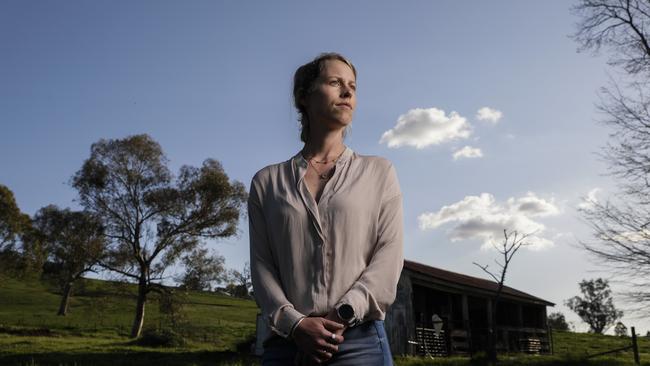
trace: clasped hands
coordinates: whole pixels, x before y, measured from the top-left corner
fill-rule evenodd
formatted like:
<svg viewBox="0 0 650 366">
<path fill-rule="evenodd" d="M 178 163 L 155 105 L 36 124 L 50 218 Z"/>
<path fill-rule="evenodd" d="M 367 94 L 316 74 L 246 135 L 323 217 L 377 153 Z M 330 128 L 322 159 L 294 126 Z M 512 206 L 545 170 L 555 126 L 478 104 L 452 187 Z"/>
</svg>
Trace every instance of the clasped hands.
<svg viewBox="0 0 650 366">
<path fill-rule="evenodd" d="M 326 362 L 333 357 L 334 353 L 338 352 L 338 345 L 344 341 L 343 333 L 347 326 L 338 316 L 334 308 L 324 317 L 308 317 L 303 319 L 294 330 L 293 337 L 295 342 L 299 349 L 294 364 L 298 366 L 319 365 Z"/>
</svg>

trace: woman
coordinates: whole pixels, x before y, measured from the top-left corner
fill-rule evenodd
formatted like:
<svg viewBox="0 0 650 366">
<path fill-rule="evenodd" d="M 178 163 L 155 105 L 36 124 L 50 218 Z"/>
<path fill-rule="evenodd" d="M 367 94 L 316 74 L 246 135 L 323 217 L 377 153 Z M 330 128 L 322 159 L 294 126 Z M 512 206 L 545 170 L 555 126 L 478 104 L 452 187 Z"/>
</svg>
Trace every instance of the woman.
<svg viewBox="0 0 650 366">
<path fill-rule="evenodd" d="M 386 310 L 394 300 L 397 282 L 403 265 L 402 218 L 401 194 L 395 170 L 387 160 L 377 157 L 359 155 L 343 144 L 345 130 L 351 124 L 356 104 L 356 69 L 347 59 L 337 53 L 326 53 L 297 69 L 294 78 L 294 103 L 300 115 L 304 148 L 288 161 L 266 167 L 256 173 L 251 184 L 248 206 L 252 279 L 255 298 L 271 329 L 265 336 L 263 365 L 317 364 L 342 365 L 392 365 L 392 359 L 383 325 Z"/>
</svg>

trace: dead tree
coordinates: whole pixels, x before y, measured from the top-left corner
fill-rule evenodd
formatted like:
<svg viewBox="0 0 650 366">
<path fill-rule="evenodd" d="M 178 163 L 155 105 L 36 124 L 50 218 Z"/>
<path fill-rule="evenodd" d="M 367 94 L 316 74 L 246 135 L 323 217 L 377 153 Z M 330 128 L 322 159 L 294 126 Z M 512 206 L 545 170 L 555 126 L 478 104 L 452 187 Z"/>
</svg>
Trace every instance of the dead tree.
<svg viewBox="0 0 650 366">
<path fill-rule="evenodd" d="M 600 122 L 611 128 L 610 141 L 603 149 L 601 156 L 609 165 L 609 173 L 617 180 L 619 191 L 604 201 L 590 201 L 581 212 L 593 231 L 593 240 L 581 242 L 583 248 L 601 263 L 602 267 L 632 287 L 627 293 L 628 301 L 647 314 L 650 300 L 650 220 L 650 100 L 648 96 L 650 83 L 650 36 L 647 32 L 650 27 L 650 2 L 634 0 L 582 0 L 572 9 L 580 18 L 574 38 L 581 46 L 582 50 L 599 51 L 603 49 L 610 51 L 609 64 L 624 71 L 618 81 L 612 79 L 611 86 L 602 89 L 601 101 L 598 107 L 604 117 Z"/>
<path fill-rule="evenodd" d="M 497 251 L 501 256 L 501 261 L 494 259 L 499 269 L 496 271 L 490 270 L 488 265 L 483 265 L 473 262 L 477 266 L 494 279 L 498 286 L 493 298 L 492 315 L 492 321 L 489 325 L 488 344 L 488 356 L 490 360 L 494 362 L 497 360 L 496 345 L 496 332 L 497 310 L 503 289 L 508 268 L 515 254 L 520 248 L 530 244 L 525 240 L 532 234 L 520 234 L 515 230 L 509 232 L 504 228 L 504 238 L 502 242 L 498 244 L 493 241 L 492 244 Z"/>
</svg>

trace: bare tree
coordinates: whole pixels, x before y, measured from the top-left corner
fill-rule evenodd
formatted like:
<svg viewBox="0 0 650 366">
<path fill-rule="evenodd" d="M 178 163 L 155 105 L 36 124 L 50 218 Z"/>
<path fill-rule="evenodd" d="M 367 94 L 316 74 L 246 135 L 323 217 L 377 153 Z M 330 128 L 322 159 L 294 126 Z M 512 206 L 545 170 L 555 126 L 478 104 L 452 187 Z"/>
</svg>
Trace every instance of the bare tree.
<svg viewBox="0 0 650 366">
<path fill-rule="evenodd" d="M 496 332 L 495 332 L 497 316 L 497 309 L 505 282 L 507 270 L 515 254 L 520 248 L 530 244 L 525 240 L 532 234 L 519 234 L 516 230 L 509 232 L 504 228 L 504 240 L 499 244 L 493 241 L 492 243 L 494 247 L 501 256 L 501 261 L 494 259 L 499 269 L 495 271 L 489 269 L 489 265 L 482 265 L 475 262 L 473 263 L 494 279 L 498 286 L 493 298 L 492 315 L 492 322 L 489 326 L 488 346 L 489 350 L 488 355 L 490 360 L 494 362 L 497 358 L 496 349 Z"/>
<path fill-rule="evenodd" d="M 582 211 L 593 232 L 594 240 L 581 242 L 582 246 L 616 276 L 633 287 L 626 294 L 631 302 L 639 305 L 639 309 L 649 314 L 647 305 L 650 300 L 650 102 L 648 95 L 650 83 L 650 45 L 647 31 L 650 24 L 650 2 L 635 0 L 582 0 L 572 9 L 581 19 L 574 37 L 583 50 L 599 51 L 604 47 L 611 51 L 610 64 L 623 70 L 625 81 L 612 81 L 610 86 L 602 89 L 599 109 L 604 115 L 602 122 L 611 128 L 610 141 L 604 148 L 601 155 L 609 166 L 609 172 L 619 183 L 620 191 L 605 202 L 591 201 Z"/>
</svg>

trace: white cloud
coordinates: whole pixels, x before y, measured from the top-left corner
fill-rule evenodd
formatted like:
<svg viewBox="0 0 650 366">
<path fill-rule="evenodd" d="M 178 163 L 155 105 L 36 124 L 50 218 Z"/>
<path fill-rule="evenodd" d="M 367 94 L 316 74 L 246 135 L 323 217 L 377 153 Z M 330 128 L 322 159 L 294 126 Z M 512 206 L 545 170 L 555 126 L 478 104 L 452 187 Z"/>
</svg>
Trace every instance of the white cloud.
<svg viewBox="0 0 650 366">
<path fill-rule="evenodd" d="M 418 218 L 420 230 L 435 229 L 446 224 L 453 225 L 447 232 L 448 236 L 452 242 L 470 239 L 477 239 L 483 241 L 482 248 L 491 248 L 493 243 L 500 243 L 503 239 L 503 230 L 516 231 L 522 234 L 535 233 L 527 238 L 528 248 L 532 250 L 540 250 L 554 245 L 552 241 L 541 236 L 546 228 L 537 218 L 559 215 L 561 211 L 556 205 L 553 199 L 547 200 L 538 197 L 531 192 L 520 198 L 509 198 L 505 203 L 497 203 L 493 195 L 485 192 L 478 196 L 466 196 L 463 200 L 443 207 L 436 212 L 423 213 Z"/>
<path fill-rule="evenodd" d="M 379 143 L 387 143 L 389 148 L 396 148 L 404 146 L 412 146 L 419 149 L 432 145 L 436 145 L 458 139 L 465 139 L 469 137 L 471 133 L 471 127 L 465 118 L 461 116 L 456 112 L 452 112 L 447 116 L 444 111 L 436 108 L 429 108 L 427 109 L 418 108 L 407 111 L 409 112 L 398 117 L 395 127 L 383 133 Z"/>
<path fill-rule="evenodd" d="M 464 146 L 463 148 L 453 153 L 453 160 L 457 160 L 461 158 L 478 158 L 483 157 L 483 153 L 482 152 L 479 148 L 475 148 L 468 146 Z"/>
<path fill-rule="evenodd" d="M 593 188 L 588 192 L 587 197 L 583 197 L 581 202 L 578 205 L 578 209 L 585 210 L 591 210 L 594 206 L 596 204 L 599 202 L 597 196 L 597 194 L 602 190 L 599 188 Z"/>
<path fill-rule="evenodd" d="M 501 111 L 491 108 L 487 107 L 483 107 L 478 110 L 476 117 L 478 120 L 483 121 L 491 122 L 492 124 L 496 124 L 502 118 L 503 114 Z"/>
</svg>

